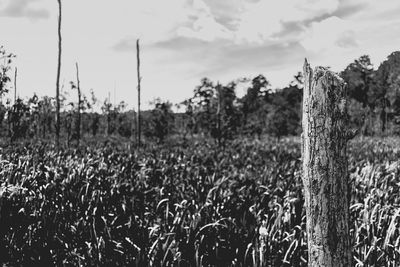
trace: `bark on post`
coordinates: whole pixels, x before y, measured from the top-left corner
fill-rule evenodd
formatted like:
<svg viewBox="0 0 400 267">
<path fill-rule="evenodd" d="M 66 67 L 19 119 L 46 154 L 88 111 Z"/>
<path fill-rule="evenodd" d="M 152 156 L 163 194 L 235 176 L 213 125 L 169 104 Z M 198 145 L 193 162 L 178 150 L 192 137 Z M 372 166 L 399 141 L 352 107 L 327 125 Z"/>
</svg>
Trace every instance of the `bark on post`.
<svg viewBox="0 0 400 267">
<path fill-rule="evenodd" d="M 348 182 L 347 170 L 346 147 L 349 134 L 347 130 L 346 88 L 343 80 L 336 74 L 322 67 L 316 67 L 314 72 L 306 60 L 304 66 L 303 112 L 302 125 L 303 126 L 302 143 L 303 173 L 303 181 L 305 189 L 305 200 L 307 220 L 308 252 L 308 265 L 330 267 L 351 266 L 351 250 L 349 238 L 349 229 L 348 225 L 349 215 Z"/>
</svg>

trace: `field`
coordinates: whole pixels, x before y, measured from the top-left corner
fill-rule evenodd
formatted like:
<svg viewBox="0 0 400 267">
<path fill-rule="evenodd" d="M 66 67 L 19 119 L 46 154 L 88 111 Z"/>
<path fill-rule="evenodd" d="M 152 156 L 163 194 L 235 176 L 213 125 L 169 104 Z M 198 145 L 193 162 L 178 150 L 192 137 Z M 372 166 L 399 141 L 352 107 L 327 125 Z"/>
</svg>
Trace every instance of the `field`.
<svg viewBox="0 0 400 267">
<path fill-rule="evenodd" d="M 0 151 L 0 261 L 6 266 L 254 266 L 307 266 L 307 251 L 302 191 L 300 142 L 296 139 L 236 140 L 220 150 L 210 141 L 195 141 L 185 145 L 150 145 L 138 151 L 112 143 L 91 145 L 84 149 L 68 149 L 57 152 L 50 146 L 38 143 L 4 147 Z M 349 144 L 349 177 L 351 192 L 342 192 L 350 195 L 350 231 L 355 266 L 400 266 L 400 149 L 400 139 L 358 138 Z"/>
</svg>

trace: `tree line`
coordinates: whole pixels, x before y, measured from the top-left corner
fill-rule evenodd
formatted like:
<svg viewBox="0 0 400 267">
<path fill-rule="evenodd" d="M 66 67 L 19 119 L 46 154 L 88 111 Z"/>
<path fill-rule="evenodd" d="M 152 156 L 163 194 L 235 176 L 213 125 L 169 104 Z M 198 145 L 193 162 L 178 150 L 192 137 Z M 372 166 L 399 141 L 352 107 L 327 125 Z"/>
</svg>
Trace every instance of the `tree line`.
<svg viewBox="0 0 400 267">
<path fill-rule="evenodd" d="M 239 136 L 250 136 L 259 137 L 266 134 L 278 137 L 297 135 L 301 132 L 301 114 L 303 79 L 300 71 L 286 87 L 274 90 L 266 77 L 261 74 L 255 77 L 240 79 L 224 84 L 203 78 L 193 92 L 193 96 L 175 106 L 185 112 L 174 112 L 174 104 L 156 98 L 151 104 L 153 108 L 141 113 L 142 127 L 141 132 L 145 138 L 163 142 L 170 136 L 175 136 L 184 140 L 199 135 L 213 138 L 220 146 Z M 349 117 L 350 125 L 364 135 L 391 135 L 400 133 L 400 51 L 391 54 L 375 69 L 368 55 L 362 56 L 347 66 L 340 74 L 347 84 L 349 100 Z M 114 104 L 108 98 L 101 102 L 97 99 L 92 89 L 89 98 L 82 93 L 79 82 L 78 64 L 76 64 L 77 80 L 70 82 L 70 89 L 60 94 L 60 132 L 67 144 L 78 143 L 83 136 L 107 136 L 114 135 L 130 138 L 138 134 L 135 110 L 128 110 L 125 102 Z M 0 137 L 7 137 L 12 141 L 21 138 L 39 138 L 46 139 L 56 134 L 56 113 L 57 106 L 56 99 L 48 96 L 40 97 L 34 95 L 27 99 L 2 99 L 12 87 L 10 75 L 12 68 L 12 61 L 15 55 L 8 53 L 1 46 L 0 53 L 0 96 L 2 97 L 0 107 Z M 237 88 L 243 84 L 247 85 L 246 93 L 241 97 L 236 96 Z M 66 93 L 75 95 L 76 101 L 67 101 Z"/>
</svg>

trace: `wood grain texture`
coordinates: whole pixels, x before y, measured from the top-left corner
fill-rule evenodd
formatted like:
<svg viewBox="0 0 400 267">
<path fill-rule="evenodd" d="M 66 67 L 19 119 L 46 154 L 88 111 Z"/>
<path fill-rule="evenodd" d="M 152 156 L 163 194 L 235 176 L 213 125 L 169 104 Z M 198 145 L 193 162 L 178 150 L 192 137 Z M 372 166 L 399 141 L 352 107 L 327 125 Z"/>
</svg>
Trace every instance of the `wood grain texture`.
<svg viewBox="0 0 400 267">
<path fill-rule="evenodd" d="M 349 239 L 349 229 L 348 225 L 349 215 L 348 182 L 346 150 L 348 136 L 347 126 L 346 89 L 344 81 L 336 74 L 323 67 L 316 67 L 314 72 L 306 60 L 304 66 L 304 74 L 305 82 L 303 94 L 303 125 L 302 144 L 303 174 L 307 223 L 309 266 L 321 266 L 328 267 L 351 266 L 351 251 Z"/>
</svg>

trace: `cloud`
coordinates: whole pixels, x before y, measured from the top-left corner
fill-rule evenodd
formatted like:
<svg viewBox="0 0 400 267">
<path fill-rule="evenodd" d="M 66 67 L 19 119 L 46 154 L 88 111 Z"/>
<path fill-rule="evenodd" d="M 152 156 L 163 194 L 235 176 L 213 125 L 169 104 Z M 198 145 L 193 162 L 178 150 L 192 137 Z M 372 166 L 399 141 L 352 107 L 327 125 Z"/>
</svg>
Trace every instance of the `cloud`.
<svg viewBox="0 0 400 267">
<path fill-rule="evenodd" d="M 304 55 L 304 49 L 299 43 L 274 43 L 270 42 L 262 45 L 256 44 L 235 44 L 228 40 L 219 39 L 212 42 L 208 42 L 194 38 L 178 37 L 167 41 L 159 42 L 153 45 L 152 49 L 160 49 L 171 56 L 164 61 L 160 61 L 159 64 L 171 64 L 171 59 L 180 64 L 189 66 L 183 70 L 185 77 L 192 78 L 210 77 L 212 79 L 219 79 L 227 81 L 246 75 L 256 75 L 260 73 L 272 71 L 284 68 L 294 61 L 302 62 Z M 288 78 L 292 74 L 288 72 Z"/>
<path fill-rule="evenodd" d="M 221 1 L 209 0 L 204 0 L 204 3 L 210 8 L 210 12 L 217 22 L 221 24 L 227 28 L 231 30 L 236 30 L 239 25 L 239 20 L 238 18 L 243 11 L 245 6 L 246 1 L 240 0 Z"/>
<path fill-rule="evenodd" d="M 189 38 L 181 36 L 179 36 L 174 38 L 157 42 L 152 45 L 155 48 L 164 49 L 172 51 L 176 51 L 178 53 L 185 50 L 190 51 L 194 49 L 192 48 L 197 48 L 207 46 L 212 46 L 208 42 L 194 38 Z"/>
<path fill-rule="evenodd" d="M 177 35 L 179 36 L 191 38 L 195 38 L 206 41 L 213 41 L 220 38 L 223 39 L 230 39 L 233 35 L 231 31 L 222 25 L 217 22 L 212 16 L 205 16 L 203 17 L 198 17 L 190 27 L 181 27 L 177 29 Z"/>
<path fill-rule="evenodd" d="M 339 6 L 337 10 L 330 15 L 335 16 L 341 18 L 345 18 L 351 16 L 360 12 L 368 7 L 368 3 L 364 2 L 350 1 L 342 1 Z"/>
<path fill-rule="evenodd" d="M 305 21 L 320 17 L 327 14 L 330 14 L 337 10 L 339 4 L 339 0 L 300 0 L 296 1 L 288 0 L 280 0 L 271 5 L 271 2 L 265 1 L 261 1 L 247 4 L 246 9 L 240 16 L 240 25 L 236 33 L 237 40 L 242 41 L 246 41 L 252 43 L 262 43 L 267 40 L 277 40 L 276 35 L 285 30 L 285 26 L 289 25 L 294 22 L 301 24 Z"/>
<path fill-rule="evenodd" d="M 252 72 L 256 73 L 262 71 L 281 69 L 282 67 L 286 66 L 294 61 L 303 59 L 304 49 L 298 43 L 292 42 L 294 43 L 272 43 L 254 46 L 255 45 L 243 45 L 223 47 L 217 57 L 208 65 L 207 72 L 220 74 L 226 72 L 240 73 L 241 71 L 246 72 Z"/>
<path fill-rule="evenodd" d="M 254 43 L 263 44 L 267 42 L 280 40 L 285 43 L 299 41 L 306 30 L 312 22 L 327 18 L 339 9 L 339 0 L 281 0 L 272 4 L 267 1 L 241 0 L 233 0 L 229 2 L 217 0 L 173 0 L 169 5 L 170 10 L 175 12 L 164 12 L 168 7 L 161 5 L 145 5 L 145 14 L 152 14 L 147 18 L 142 16 L 139 25 L 147 25 L 145 31 L 139 29 L 135 31 L 137 36 L 125 37 L 114 45 L 113 49 L 117 51 L 130 51 L 134 49 L 134 40 L 139 37 L 149 44 L 178 37 L 193 38 L 208 42 L 212 42 L 218 39 L 230 40 L 234 44 Z M 173 16 L 166 14 L 178 14 Z M 136 26 L 139 23 L 131 23 Z M 154 3 L 155 0 L 148 0 Z"/>
<path fill-rule="evenodd" d="M 113 48 L 116 51 L 126 52 L 129 51 L 134 51 L 136 48 L 136 40 L 138 39 L 132 38 L 124 38 L 114 45 Z"/>
<path fill-rule="evenodd" d="M 178 27 L 176 31 L 177 36 L 180 36 L 190 38 L 196 38 L 205 41 L 213 41 L 216 39 L 231 39 L 233 35 L 230 29 L 229 29 L 224 25 L 218 22 L 215 17 L 210 6 L 206 4 L 203 0 L 192 0 L 190 4 L 187 7 L 187 11 L 191 20 L 183 26 Z"/>
<path fill-rule="evenodd" d="M 16 18 L 23 17 L 31 19 L 45 19 L 49 17 L 50 15 L 48 10 L 43 8 L 33 8 L 29 6 L 34 2 L 37 2 L 37 0 L 10 0 L 5 2 L 8 4 L 4 4 L 0 5 L 0 12 L 0 17 L 12 17 Z M 1 8 L 3 5 L 5 7 Z"/>
<path fill-rule="evenodd" d="M 306 36 L 300 42 L 304 47 L 307 50 L 314 53 L 332 52 L 332 50 L 345 49 L 356 47 L 357 45 L 356 35 L 355 32 L 348 21 L 333 16 L 318 22 L 313 22 L 310 27 L 307 31 Z"/>
<path fill-rule="evenodd" d="M 343 32 L 338 35 L 336 40 L 335 43 L 338 47 L 345 48 L 343 49 L 357 47 L 358 45 L 356 40 L 354 36 L 354 32 L 349 30 Z"/>
<path fill-rule="evenodd" d="M 123 52 L 135 50 L 135 43 L 137 38 L 141 39 L 143 43 L 150 45 L 159 42 L 168 40 L 179 37 L 193 38 L 203 41 L 211 42 L 217 39 L 233 39 L 232 31 L 222 24 L 218 22 L 213 15 L 210 7 L 202 0 L 174 0 L 164 5 L 158 5 L 154 4 L 141 6 L 141 10 L 140 21 L 136 15 L 130 24 L 139 26 L 133 26 L 132 32 L 135 32 L 135 36 L 125 36 L 114 45 L 112 46 L 113 50 Z M 158 2 L 154 0 L 149 1 Z"/>
</svg>

